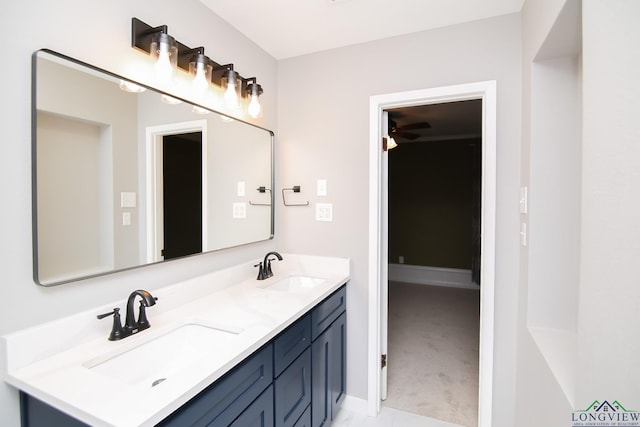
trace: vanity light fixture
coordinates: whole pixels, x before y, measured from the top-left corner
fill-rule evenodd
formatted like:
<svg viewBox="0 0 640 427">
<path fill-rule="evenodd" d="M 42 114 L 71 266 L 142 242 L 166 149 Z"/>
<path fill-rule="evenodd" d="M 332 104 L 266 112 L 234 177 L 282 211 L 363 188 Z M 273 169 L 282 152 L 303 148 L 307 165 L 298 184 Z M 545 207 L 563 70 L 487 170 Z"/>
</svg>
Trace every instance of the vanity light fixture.
<svg viewBox="0 0 640 427">
<path fill-rule="evenodd" d="M 164 79 L 170 76 L 169 69 L 182 69 L 193 76 L 192 86 L 196 96 L 202 96 L 207 90 L 210 84 L 214 84 L 222 88 L 224 92 L 224 105 L 231 110 L 237 110 L 241 105 L 241 100 L 248 98 L 247 107 L 247 113 L 254 118 L 260 117 L 263 112 L 258 98 L 263 92 L 261 85 L 257 84 L 257 79 L 253 77 L 246 79 L 234 70 L 234 64 L 221 65 L 204 55 L 204 47 L 191 48 L 181 43 L 168 34 L 168 27 L 165 25 L 153 27 L 134 17 L 132 21 L 132 47 L 147 53 L 156 59 L 156 73 L 159 83 L 168 83 Z"/>
</svg>

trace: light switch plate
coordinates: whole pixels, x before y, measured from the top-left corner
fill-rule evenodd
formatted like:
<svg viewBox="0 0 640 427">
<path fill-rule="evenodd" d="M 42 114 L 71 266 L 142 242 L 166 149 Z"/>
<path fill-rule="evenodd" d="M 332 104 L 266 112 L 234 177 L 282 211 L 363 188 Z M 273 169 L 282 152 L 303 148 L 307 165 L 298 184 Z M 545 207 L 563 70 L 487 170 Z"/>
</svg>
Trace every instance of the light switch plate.
<svg viewBox="0 0 640 427">
<path fill-rule="evenodd" d="M 527 214 L 528 212 L 528 187 L 525 186 L 520 188 L 520 213 L 523 214 Z"/>
<path fill-rule="evenodd" d="M 136 206 L 136 193 L 134 192 L 121 192 L 121 207 L 124 208 L 135 208 Z"/>
<path fill-rule="evenodd" d="M 520 242 L 523 247 L 526 247 L 527 245 L 527 237 L 528 239 L 527 232 L 527 224 L 523 222 L 522 224 L 521 222 L 520 237 Z"/>
<path fill-rule="evenodd" d="M 330 203 L 316 203 L 316 220 L 318 221 L 331 222 L 333 219 L 332 211 L 333 205 Z"/>
<path fill-rule="evenodd" d="M 327 196 L 327 180 L 325 179 L 318 179 L 317 182 L 317 196 Z"/>
<path fill-rule="evenodd" d="M 237 196 L 240 197 L 244 197 L 245 195 L 245 183 L 244 181 L 241 181 L 237 182 Z"/>
<path fill-rule="evenodd" d="M 122 215 L 122 225 L 125 226 L 130 226 L 131 224 L 131 213 L 129 212 L 123 212 Z"/>
<path fill-rule="evenodd" d="M 246 218 L 246 203 L 242 202 L 237 202 L 233 203 L 233 218 L 236 219 L 242 219 Z"/>
</svg>

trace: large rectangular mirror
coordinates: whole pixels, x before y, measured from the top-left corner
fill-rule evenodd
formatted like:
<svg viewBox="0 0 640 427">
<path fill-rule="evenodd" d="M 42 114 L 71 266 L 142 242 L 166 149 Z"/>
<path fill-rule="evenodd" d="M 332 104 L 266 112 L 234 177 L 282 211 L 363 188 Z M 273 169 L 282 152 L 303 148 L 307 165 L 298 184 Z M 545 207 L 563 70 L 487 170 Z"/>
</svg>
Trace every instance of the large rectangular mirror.
<svg viewBox="0 0 640 427">
<path fill-rule="evenodd" d="M 234 119 L 144 86 L 139 94 L 121 89 L 123 80 L 119 76 L 49 50 L 39 50 L 33 56 L 33 111 L 32 146 L 34 279 L 37 284 L 49 286 L 177 258 L 269 239 L 273 237 L 273 133 L 268 130 Z"/>
</svg>

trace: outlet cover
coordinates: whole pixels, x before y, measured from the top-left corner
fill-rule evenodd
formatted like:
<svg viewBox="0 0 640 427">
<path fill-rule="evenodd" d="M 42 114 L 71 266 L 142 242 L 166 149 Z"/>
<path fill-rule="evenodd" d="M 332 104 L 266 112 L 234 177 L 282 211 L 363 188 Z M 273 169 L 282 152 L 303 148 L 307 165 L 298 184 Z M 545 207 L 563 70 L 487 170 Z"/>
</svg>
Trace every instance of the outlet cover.
<svg viewBox="0 0 640 427">
<path fill-rule="evenodd" d="M 246 203 L 242 202 L 235 202 L 237 203 L 233 203 L 233 218 L 236 219 L 245 219 L 246 217 Z"/>
<path fill-rule="evenodd" d="M 330 203 L 316 203 L 316 220 L 326 222 L 332 222 L 333 218 L 332 211 L 333 205 Z"/>
</svg>

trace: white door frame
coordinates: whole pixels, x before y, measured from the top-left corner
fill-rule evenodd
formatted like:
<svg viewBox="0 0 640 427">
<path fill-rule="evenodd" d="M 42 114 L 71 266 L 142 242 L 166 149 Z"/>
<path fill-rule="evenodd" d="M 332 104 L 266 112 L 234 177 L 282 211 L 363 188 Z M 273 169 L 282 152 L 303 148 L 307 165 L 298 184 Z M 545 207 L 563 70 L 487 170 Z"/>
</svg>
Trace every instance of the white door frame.
<svg viewBox="0 0 640 427">
<path fill-rule="evenodd" d="M 207 252 L 208 231 L 207 226 L 208 208 L 207 171 L 208 153 L 207 120 L 199 120 L 146 127 L 146 224 L 147 235 L 146 246 L 146 261 L 150 263 L 162 260 L 160 252 L 164 245 L 163 228 L 162 169 L 162 144 L 164 136 L 196 132 L 202 132 L 202 251 Z"/>
<path fill-rule="evenodd" d="M 387 308 L 387 261 L 386 256 L 388 244 L 386 231 L 386 207 L 387 182 L 382 180 L 386 173 L 386 156 L 381 149 L 381 139 L 383 135 L 382 113 L 384 109 L 476 99 L 483 99 L 482 150 L 481 221 L 481 276 L 479 376 L 479 404 L 478 427 L 490 427 L 492 418 L 494 323 L 495 247 L 496 201 L 496 81 L 481 82 L 372 96 L 370 102 L 369 208 L 369 227 L 368 288 L 369 292 L 368 315 L 368 414 L 375 417 L 380 409 L 382 371 L 380 367 L 381 350 L 386 345 L 381 342 L 386 339 L 387 319 L 380 313 Z"/>
</svg>

